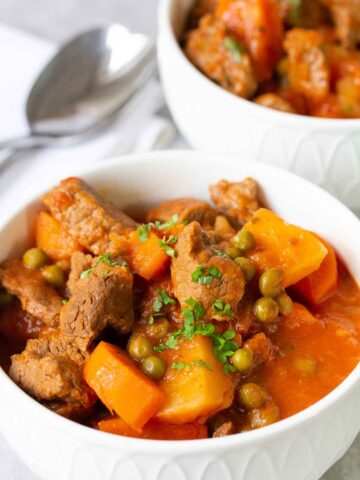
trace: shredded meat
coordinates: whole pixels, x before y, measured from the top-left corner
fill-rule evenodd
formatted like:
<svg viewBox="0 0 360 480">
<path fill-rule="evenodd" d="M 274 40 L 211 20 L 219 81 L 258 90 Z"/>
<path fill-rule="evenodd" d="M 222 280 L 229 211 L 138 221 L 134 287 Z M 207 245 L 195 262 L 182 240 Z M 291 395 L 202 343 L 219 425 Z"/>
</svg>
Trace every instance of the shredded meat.
<svg viewBox="0 0 360 480">
<path fill-rule="evenodd" d="M 179 198 L 181 199 L 170 200 L 162 202 L 160 205 L 150 210 L 147 215 L 147 221 L 152 222 L 158 220 L 165 222 L 170 220 L 176 214 L 180 223 L 185 222 L 190 223 L 188 222 L 196 221 L 203 225 L 208 225 L 212 226 L 214 224 L 217 213 L 215 209 L 210 206 L 207 202 L 191 198 Z"/>
<path fill-rule="evenodd" d="M 171 270 L 171 276 L 174 288 L 174 292 L 182 307 L 186 307 L 186 300 L 191 297 L 202 303 L 205 310 L 204 319 L 230 320 L 230 316 L 216 313 L 213 308 L 213 304 L 217 299 L 221 299 L 224 305 L 229 304 L 231 308 L 232 312 L 236 312 L 237 307 L 244 293 L 244 278 L 240 267 L 228 257 L 220 256 L 217 253 L 216 245 L 206 234 L 202 229 L 199 223 L 193 222 L 187 225 L 179 237 L 176 247 L 176 256 L 172 259 Z M 210 283 L 204 285 L 196 281 L 192 281 L 192 275 L 199 266 L 206 268 L 215 267 L 221 272 L 221 278 L 213 278 Z"/>
<path fill-rule="evenodd" d="M 241 97 L 250 98 L 255 92 L 257 88 L 257 83 L 250 57 L 247 51 L 239 46 L 239 51 L 236 56 L 234 51 L 226 47 L 225 40 L 229 35 L 223 22 L 217 19 L 212 15 L 205 15 L 201 20 L 198 28 L 190 32 L 186 40 L 185 48 L 185 52 L 191 62 L 199 68 L 204 74 L 227 90 Z"/>
<path fill-rule="evenodd" d="M 232 222 L 237 227 L 241 226 L 249 220 L 255 211 L 259 209 L 261 205 L 258 198 L 258 187 L 256 182 L 251 178 L 247 178 L 240 182 L 229 182 L 225 180 L 221 180 L 216 184 L 209 187 L 211 197 L 217 208 L 223 212 Z"/>
<path fill-rule="evenodd" d="M 11 294 L 15 295 L 20 299 L 22 307 L 26 312 L 39 319 L 48 326 L 58 326 L 62 299 L 53 287 L 46 283 L 40 271 L 26 268 L 20 260 L 7 260 L 0 266 L 0 280 L 2 284 Z"/>
<path fill-rule="evenodd" d="M 99 255 L 106 252 L 117 253 L 118 249 L 115 238 L 124 238 L 131 230 L 136 229 L 136 223 L 112 203 L 100 197 L 92 188 L 79 178 L 69 178 L 62 181 L 59 186 L 55 188 L 43 197 L 43 201 L 53 215 L 79 243 L 95 255 Z"/>
</svg>

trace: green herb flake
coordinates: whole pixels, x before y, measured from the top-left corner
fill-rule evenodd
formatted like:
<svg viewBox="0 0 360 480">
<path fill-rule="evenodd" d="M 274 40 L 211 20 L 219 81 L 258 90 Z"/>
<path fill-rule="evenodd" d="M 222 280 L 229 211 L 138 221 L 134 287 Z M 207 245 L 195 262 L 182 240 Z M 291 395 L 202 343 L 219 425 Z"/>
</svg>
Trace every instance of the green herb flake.
<svg viewBox="0 0 360 480">
<path fill-rule="evenodd" d="M 166 239 L 164 236 L 160 241 L 160 246 L 163 251 L 169 256 L 171 257 L 175 257 L 175 251 L 173 247 L 170 246 L 174 244 L 177 242 L 178 238 L 176 235 L 171 235 Z"/>
<path fill-rule="evenodd" d="M 207 269 L 204 267 L 200 266 L 196 268 L 196 269 L 191 276 L 192 282 L 198 282 L 203 285 L 207 285 L 211 283 L 214 278 L 221 278 L 222 274 L 215 266 L 211 266 L 211 267 Z"/>
<path fill-rule="evenodd" d="M 170 367 L 170 368 L 178 370 L 182 370 L 186 368 L 203 367 L 211 371 L 212 369 L 210 364 L 200 359 L 192 362 L 173 362 Z"/>
<path fill-rule="evenodd" d="M 128 263 L 124 260 L 111 260 L 110 255 L 111 254 L 107 253 L 98 258 L 94 266 L 82 272 L 80 276 L 80 279 L 84 279 L 88 277 L 95 269 L 100 263 L 104 263 L 110 267 L 117 266 L 128 266 Z M 104 270 L 103 275 L 105 276 L 109 274 L 109 270 Z"/>
<path fill-rule="evenodd" d="M 226 37 L 223 42 L 223 44 L 224 48 L 230 52 L 232 59 L 235 63 L 240 63 L 242 62 L 242 58 L 243 56 L 247 51 L 246 47 L 235 40 L 234 38 L 230 37 Z"/>
<path fill-rule="evenodd" d="M 224 303 L 221 299 L 217 299 L 213 304 L 212 307 L 214 312 L 218 315 L 222 317 L 227 316 L 231 318 L 234 318 L 234 313 L 231 308 L 230 304 L 226 303 L 225 305 Z"/>
<path fill-rule="evenodd" d="M 149 233 L 151 228 L 150 224 L 142 224 L 142 225 L 138 227 L 137 232 L 139 241 L 143 243 L 145 243 L 149 238 Z"/>
<path fill-rule="evenodd" d="M 68 301 L 67 299 L 62 299 L 61 303 L 63 304 L 61 305 L 65 305 L 69 302 Z"/>
<path fill-rule="evenodd" d="M 175 299 L 171 298 L 166 291 L 166 290 L 159 288 L 158 291 L 158 295 L 160 298 L 163 304 L 163 305 L 174 304 L 176 303 Z"/>
<path fill-rule="evenodd" d="M 301 20 L 301 14 L 302 0 L 287 0 L 287 2 L 289 10 L 289 17 L 290 23 L 294 26 L 300 26 Z"/>
</svg>

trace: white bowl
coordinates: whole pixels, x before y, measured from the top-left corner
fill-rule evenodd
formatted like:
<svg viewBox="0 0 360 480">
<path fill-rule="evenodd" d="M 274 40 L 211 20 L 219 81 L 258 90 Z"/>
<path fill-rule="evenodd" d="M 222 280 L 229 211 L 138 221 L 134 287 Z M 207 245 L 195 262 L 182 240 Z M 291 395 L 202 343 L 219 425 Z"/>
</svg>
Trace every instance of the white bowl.
<svg viewBox="0 0 360 480">
<path fill-rule="evenodd" d="M 180 131 L 194 147 L 202 151 L 238 154 L 240 159 L 251 158 L 261 162 L 276 165 L 294 172 L 329 190 L 351 208 L 360 210 L 360 119 L 350 120 L 322 119 L 290 114 L 272 110 L 231 94 L 208 79 L 193 66 L 184 55 L 177 41 L 182 34 L 185 19 L 193 0 L 161 0 L 159 10 L 158 56 L 160 72 L 167 102 Z"/>
<path fill-rule="evenodd" d="M 360 365 L 342 383 L 322 400 L 297 415 L 265 428 L 224 438 L 177 442 L 131 439 L 100 432 L 69 421 L 49 411 L 23 392 L 0 369 L 0 432 L 28 465 L 42 478 L 54 480 L 255 480 L 316 480 L 345 453 L 360 429 Z M 336 248 L 356 279 L 360 283 L 360 257 L 358 253 L 358 240 L 360 236 L 360 222 L 350 211 L 327 193 L 306 181 L 283 170 L 253 162 L 238 162 L 236 158 L 189 152 L 174 151 L 121 157 L 72 173 L 82 177 L 123 207 L 131 208 L 135 205 L 151 205 L 163 199 L 181 196 L 193 196 L 208 199 L 208 185 L 224 178 L 235 180 L 251 175 L 260 183 L 263 195 L 270 207 L 289 221 L 315 231 L 329 240 Z M 43 179 L 37 179 L 33 194 L 16 207 L 19 213 L 14 216 L 4 204 L 0 208 L 0 259 L 20 253 L 28 241 L 34 214 L 39 208 L 39 197 L 54 184 L 44 185 Z"/>
</svg>

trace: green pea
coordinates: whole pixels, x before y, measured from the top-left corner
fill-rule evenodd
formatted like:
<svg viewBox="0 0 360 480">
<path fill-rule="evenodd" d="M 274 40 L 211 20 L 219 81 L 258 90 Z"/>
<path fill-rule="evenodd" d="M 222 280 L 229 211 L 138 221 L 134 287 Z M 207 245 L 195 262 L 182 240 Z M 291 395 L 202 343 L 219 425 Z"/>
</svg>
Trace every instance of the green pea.
<svg viewBox="0 0 360 480">
<path fill-rule="evenodd" d="M 309 358 L 299 358 L 295 359 L 294 364 L 295 369 L 302 374 L 305 375 L 309 376 L 314 374 L 316 370 L 317 366 L 317 361 L 312 358 L 307 357 Z"/>
<path fill-rule="evenodd" d="M 276 422 L 280 419 L 280 412 L 278 406 L 273 402 L 266 402 L 262 407 L 253 409 L 248 412 L 248 419 L 249 425 L 251 429 L 255 429 L 270 425 Z"/>
<path fill-rule="evenodd" d="M 284 277 L 284 270 L 278 267 L 274 267 L 269 269 L 262 273 L 259 280 L 259 287 L 260 291 L 263 296 L 272 298 L 276 297 L 280 295 L 282 291 L 281 283 Z"/>
<path fill-rule="evenodd" d="M 269 393 L 261 386 L 255 383 L 247 383 L 242 385 L 241 385 L 238 391 L 238 400 L 240 404 L 249 410 L 256 408 L 259 408 L 265 404 L 270 398 Z"/>
<path fill-rule="evenodd" d="M 170 328 L 170 324 L 168 320 L 164 317 L 161 317 L 156 319 L 154 323 L 150 325 L 147 325 L 146 332 L 149 337 L 154 339 L 156 340 L 160 340 L 164 338 L 169 332 Z"/>
<path fill-rule="evenodd" d="M 279 308 L 277 302 L 270 298 L 262 297 L 256 301 L 254 307 L 254 312 L 258 320 L 264 323 L 270 323 L 274 322 L 277 318 L 279 313 Z"/>
<path fill-rule="evenodd" d="M 57 265 L 48 265 L 50 266 L 45 266 L 42 270 L 42 274 L 46 281 L 53 286 L 57 288 L 57 287 L 61 287 L 65 285 L 65 278 L 63 270 Z"/>
<path fill-rule="evenodd" d="M 32 269 L 38 269 L 42 267 L 48 263 L 48 256 L 40 249 L 36 247 L 35 247 L 26 251 L 23 256 L 23 262 L 26 267 Z"/>
<path fill-rule="evenodd" d="M 252 262 L 248 258 L 244 257 L 238 257 L 236 258 L 235 259 L 235 263 L 236 263 L 240 266 L 243 273 L 244 277 L 246 283 L 250 282 L 255 276 L 256 274 L 256 269 Z"/>
<path fill-rule="evenodd" d="M 235 259 L 237 257 L 241 255 L 241 251 L 238 248 L 230 246 L 226 251 L 226 253 L 230 258 Z"/>
<path fill-rule="evenodd" d="M 253 367 L 253 351 L 248 348 L 241 348 L 236 350 L 234 354 L 232 355 L 230 360 L 233 365 L 241 374 L 245 375 L 250 373 Z"/>
<path fill-rule="evenodd" d="M 160 358 L 153 355 L 144 359 L 141 367 L 143 372 L 152 379 L 157 380 L 161 378 L 165 375 L 167 367 L 166 362 Z"/>
<path fill-rule="evenodd" d="M 6 306 L 11 304 L 11 303 L 15 297 L 11 294 L 6 291 L 5 289 L 1 288 L 0 291 L 0 307 Z"/>
<path fill-rule="evenodd" d="M 282 315 L 286 316 L 290 314 L 292 312 L 293 308 L 293 303 L 291 298 L 284 292 L 285 293 L 280 294 L 276 299 L 277 302 L 279 307 L 279 311 Z"/>
<path fill-rule="evenodd" d="M 141 361 L 153 354 L 153 348 L 149 340 L 142 336 L 137 336 L 133 335 L 129 340 L 127 349 L 130 357 L 136 361 Z"/>
<path fill-rule="evenodd" d="M 242 230 L 238 232 L 237 232 L 233 238 L 231 240 L 231 245 L 239 249 L 244 253 L 246 253 L 253 249 L 255 245 L 255 241 L 253 236 L 252 233 L 246 230 Z"/>
</svg>

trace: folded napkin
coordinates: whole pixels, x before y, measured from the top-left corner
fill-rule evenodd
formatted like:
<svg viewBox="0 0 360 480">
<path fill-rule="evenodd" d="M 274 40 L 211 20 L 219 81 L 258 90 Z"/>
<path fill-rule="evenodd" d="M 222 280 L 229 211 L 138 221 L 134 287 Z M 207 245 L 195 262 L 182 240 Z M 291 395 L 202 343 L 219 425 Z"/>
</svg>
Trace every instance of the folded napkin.
<svg viewBox="0 0 360 480">
<path fill-rule="evenodd" d="M 48 182 L 57 177 L 60 169 L 64 176 L 71 173 L 75 166 L 85 165 L 111 156 L 133 152 L 141 152 L 157 148 L 164 148 L 173 142 L 176 134 L 175 128 L 170 120 L 156 114 L 165 104 L 160 85 L 154 78 L 123 108 L 114 121 L 108 128 L 85 142 L 75 146 L 60 148 L 50 148 L 21 153 L 9 157 L 9 152 L 0 152 L 0 187 L 1 197 L 0 201 L 15 207 L 24 193 L 28 195 L 31 188 L 31 178 L 42 178 Z M 0 25 L 0 97 L 2 101 L 0 112 L 0 141 L 26 134 L 28 130 L 25 114 L 25 104 L 30 89 L 39 72 L 56 50 L 54 45 L 19 31 Z"/>
</svg>

